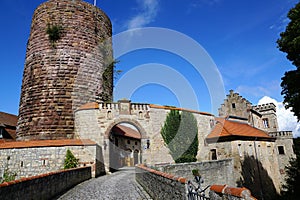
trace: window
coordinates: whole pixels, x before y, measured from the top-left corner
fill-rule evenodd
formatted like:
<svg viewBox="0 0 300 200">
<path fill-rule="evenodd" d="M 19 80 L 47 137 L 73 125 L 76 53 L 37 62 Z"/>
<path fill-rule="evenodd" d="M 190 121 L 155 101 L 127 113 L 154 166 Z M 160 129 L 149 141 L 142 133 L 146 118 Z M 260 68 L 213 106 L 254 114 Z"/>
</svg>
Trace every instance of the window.
<svg viewBox="0 0 300 200">
<path fill-rule="evenodd" d="M 130 144 L 130 140 L 127 140 L 127 144 Z"/>
<path fill-rule="evenodd" d="M 238 145 L 237 149 L 238 147 L 239 156 L 242 157 L 243 153 L 242 155 L 241 144 L 238 144 Z"/>
<path fill-rule="evenodd" d="M 107 117 L 108 119 L 112 119 L 112 112 L 110 111 L 107 112 Z"/>
<path fill-rule="evenodd" d="M 138 143 L 139 142 L 135 141 L 135 145 L 138 145 Z"/>
<path fill-rule="evenodd" d="M 42 166 L 46 166 L 47 162 L 46 164 L 46 159 L 42 159 Z"/>
<path fill-rule="evenodd" d="M 269 128 L 269 122 L 267 118 L 264 118 L 263 121 L 264 128 Z"/>
<path fill-rule="evenodd" d="M 24 166 L 24 162 L 22 161 L 21 160 L 20 167 L 23 167 Z"/>
<path fill-rule="evenodd" d="M 217 156 L 216 149 L 212 149 L 210 150 L 211 156 L 211 160 L 217 160 Z"/>
<path fill-rule="evenodd" d="M 150 147 L 150 140 L 148 138 L 147 143 L 147 149 L 151 148 Z"/>
<path fill-rule="evenodd" d="M 215 121 L 212 119 L 210 119 L 210 128 L 213 128 L 215 124 Z"/>
<path fill-rule="evenodd" d="M 235 103 L 232 103 L 232 108 L 235 109 L 236 107 Z"/>
<path fill-rule="evenodd" d="M 4 138 L 3 137 L 2 131 L 3 131 L 2 127 L 0 127 L 0 139 Z"/>
<path fill-rule="evenodd" d="M 280 155 L 284 155 L 285 154 L 284 149 L 284 147 L 282 146 L 278 146 L 278 152 Z"/>
<path fill-rule="evenodd" d="M 139 119 L 143 119 L 143 112 L 141 110 L 139 113 Z"/>
</svg>

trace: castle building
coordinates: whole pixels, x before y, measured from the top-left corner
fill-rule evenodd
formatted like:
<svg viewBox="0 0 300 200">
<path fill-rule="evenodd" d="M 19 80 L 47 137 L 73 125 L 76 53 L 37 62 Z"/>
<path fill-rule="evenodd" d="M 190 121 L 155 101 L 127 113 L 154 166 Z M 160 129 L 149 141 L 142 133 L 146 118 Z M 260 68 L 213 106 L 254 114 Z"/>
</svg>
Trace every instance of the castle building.
<svg viewBox="0 0 300 200">
<path fill-rule="evenodd" d="M 254 106 L 248 101 L 230 89 L 230 93 L 224 101 L 219 110 L 220 117 L 216 119 L 215 125 L 213 129 L 206 138 L 207 146 L 209 152 L 204 159 L 209 159 L 213 160 L 234 157 L 234 167 L 238 173 L 236 178 L 238 186 L 243 186 L 248 188 L 255 194 L 261 194 L 269 192 L 269 199 L 274 197 L 270 194 L 280 193 L 281 187 L 285 180 L 285 167 L 289 165 L 289 160 L 295 156 L 293 149 L 293 136 L 291 131 L 278 131 L 278 125 L 276 113 L 276 107 L 273 103 Z M 250 183 L 249 180 L 253 180 L 251 185 Z"/>
<path fill-rule="evenodd" d="M 197 167 L 207 162 L 210 167 L 204 169 L 210 184 L 227 184 L 248 187 L 254 195 L 279 193 L 285 177 L 285 166 L 289 164 L 289 159 L 295 157 L 293 150 L 293 136 L 291 131 L 278 131 L 278 126 L 276 112 L 276 107 L 273 103 L 254 106 L 247 100 L 231 89 L 219 110 L 219 117 L 209 113 L 181 108 L 141 103 L 133 103 L 129 100 L 124 99 L 117 102 L 111 102 L 112 96 L 113 65 L 111 41 L 111 23 L 109 19 L 99 8 L 80 0 L 49 0 L 38 7 L 35 11 L 33 16 L 30 36 L 28 41 L 21 93 L 18 122 L 15 137 L 13 128 L 16 122 L 9 120 L 0 120 L 0 131 L 7 130 L 10 125 L 12 134 L 1 133 L 0 137 L 7 137 L 16 138 L 16 142 L 0 142 L 0 174 L 3 174 L 6 167 L 17 172 L 19 178 L 62 169 L 66 149 L 71 149 L 81 166 L 92 166 L 94 176 L 100 175 L 120 167 L 143 163 L 151 165 L 172 164 L 174 161 L 167 146 L 164 142 L 161 131 L 167 116 L 171 110 L 185 111 L 193 114 L 197 122 L 198 134 L 198 142 Z M 6 119 L 11 118 L 6 114 Z M 220 175 L 214 178 L 214 174 Z"/>
</svg>

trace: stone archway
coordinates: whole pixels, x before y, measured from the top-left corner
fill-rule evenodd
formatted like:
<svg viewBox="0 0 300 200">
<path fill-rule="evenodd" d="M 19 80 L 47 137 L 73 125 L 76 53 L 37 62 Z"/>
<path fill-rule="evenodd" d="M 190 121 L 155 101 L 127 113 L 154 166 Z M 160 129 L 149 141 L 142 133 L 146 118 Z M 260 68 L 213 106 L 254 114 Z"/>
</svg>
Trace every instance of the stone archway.
<svg viewBox="0 0 300 200">
<path fill-rule="evenodd" d="M 139 126 L 136 122 L 132 120 L 128 122 L 130 120 L 118 119 L 108 127 L 109 131 L 105 133 L 105 138 L 109 145 L 108 160 L 109 158 L 109 171 L 113 172 L 123 167 L 132 167 L 137 164 L 141 163 L 142 141 L 142 137 L 143 133 L 139 130 L 142 130 L 142 127 L 137 127 Z"/>
<path fill-rule="evenodd" d="M 113 127 L 118 124 L 123 123 L 127 123 L 132 125 L 138 129 L 138 131 L 141 135 L 141 139 L 143 139 L 147 138 L 147 134 L 145 130 L 140 124 L 137 120 L 132 119 L 128 118 L 119 118 L 117 119 L 116 119 L 109 125 L 104 134 L 104 136 L 106 139 L 109 138 L 110 132 Z"/>
</svg>

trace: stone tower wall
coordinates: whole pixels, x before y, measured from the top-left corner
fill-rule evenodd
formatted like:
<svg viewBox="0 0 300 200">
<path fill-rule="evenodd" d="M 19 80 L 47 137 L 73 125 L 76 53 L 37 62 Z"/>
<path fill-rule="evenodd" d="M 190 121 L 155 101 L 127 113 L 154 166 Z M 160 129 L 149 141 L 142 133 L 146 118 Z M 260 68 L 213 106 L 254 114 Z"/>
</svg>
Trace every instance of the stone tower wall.
<svg viewBox="0 0 300 200">
<path fill-rule="evenodd" d="M 266 118 L 268 121 L 268 126 L 267 128 L 264 122 L 263 125 L 262 129 L 268 132 L 276 132 L 278 129 L 278 125 L 276 113 L 276 106 L 272 103 L 266 103 L 268 104 L 256 105 L 258 106 L 253 106 L 253 109 L 260 113 L 262 116 L 261 118 L 263 122 Z"/>
<path fill-rule="evenodd" d="M 74 138 L 74 111 L 81 105 L 93 101 L 108 101 L 112 99 L 112 91 L 113 71 L 111 63 L 112 61 L 112 52 L 111 41 L 112 29 L 110 19 L 99 9 L 88 3 L 78 0 L 49 0 L 38 7 L 34 13 L 31 26 L 31 31 L 27 46 L 26 57 L 23 78 L 19 112 L 19 119 L 17 129 L 17 140 Z M 47 32 L 48 27 L 59 27 L 60 31 L 58 40 L 51 41 Z"/>
</svg>

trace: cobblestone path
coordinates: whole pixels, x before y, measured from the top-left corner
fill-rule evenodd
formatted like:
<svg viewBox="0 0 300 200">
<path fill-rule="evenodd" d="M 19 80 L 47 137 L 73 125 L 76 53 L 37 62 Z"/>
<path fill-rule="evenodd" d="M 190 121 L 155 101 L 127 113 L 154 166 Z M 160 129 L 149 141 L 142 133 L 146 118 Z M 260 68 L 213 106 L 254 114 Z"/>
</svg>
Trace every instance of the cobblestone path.
<svg viewBox="0 0 300 200">
<path fill-rule="evenodd" d="M 114 173 L 110 175 L 103 176 L 89 180 L 80 184 L 76 186 L 57 199 L 62 200 L 82 200 L 80 199 L 89 200 L 119 200 L 117 199 L 124 200 L 145 200 L 151 199 L 147 193 L 143 189 L 135 180 L 135 172 L 134 168 L 126 168 L 122 170 Z"/>
</svg>

